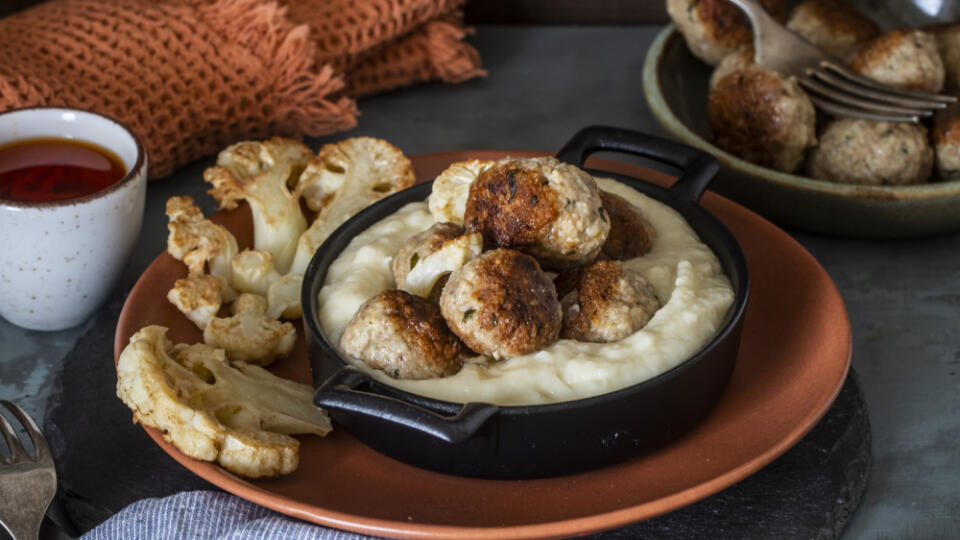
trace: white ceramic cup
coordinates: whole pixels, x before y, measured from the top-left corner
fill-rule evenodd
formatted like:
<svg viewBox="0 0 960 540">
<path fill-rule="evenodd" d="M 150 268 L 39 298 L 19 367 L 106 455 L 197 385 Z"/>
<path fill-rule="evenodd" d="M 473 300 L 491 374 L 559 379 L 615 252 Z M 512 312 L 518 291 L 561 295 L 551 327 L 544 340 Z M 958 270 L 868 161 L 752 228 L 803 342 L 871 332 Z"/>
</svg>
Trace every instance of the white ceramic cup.
<svg viewBox="0 0 960 540">
<path fill-rule="evenodd" d="M 0 199 L 0 316 L 21 327 L 39 330 L 57 330 L 72 327 L 88 319 L 109 296 L 127 262 L 141 231 L 145 200 L 147 172 L 146 154 L 136 137 L 116 120 L 91 112 L 61 108 L 43 107 L 14 110 L 0 114 L 0 145 L 24 139 L 56 137 L 86 141 L 110 150 L 123 162 L 128 174 L 120 181 L 100 191 L 70 200 L 50 202 L 28 202 Z"/>
</svg>

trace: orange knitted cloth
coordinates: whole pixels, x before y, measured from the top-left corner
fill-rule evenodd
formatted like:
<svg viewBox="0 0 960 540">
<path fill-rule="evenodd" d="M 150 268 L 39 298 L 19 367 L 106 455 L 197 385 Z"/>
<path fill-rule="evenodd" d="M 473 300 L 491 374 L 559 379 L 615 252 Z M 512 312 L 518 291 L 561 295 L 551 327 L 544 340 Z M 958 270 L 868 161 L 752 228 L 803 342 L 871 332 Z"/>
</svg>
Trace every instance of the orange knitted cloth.
<svg viewBox="0 0 960 540">
<path fill-rule="evenodd" d="M 164 177 L 183 164 L 216 152 L 234 141 L 273 135 L 317 136 L 354 127 L 358 110 L 353 97 L 434 79 L 455 83 L 483 74 L 478 53 L 462 40 L 465 34 L 457 9 L 464 0 L 281 0 L 287 7 L 270 0 L 55 0 L 0 20 L 0 110 L 39 105 L 58 105 L 93 110 L 115 117 L 130 127 L 143 141 L 149 154 L 151 178 Z"/>
</svg>

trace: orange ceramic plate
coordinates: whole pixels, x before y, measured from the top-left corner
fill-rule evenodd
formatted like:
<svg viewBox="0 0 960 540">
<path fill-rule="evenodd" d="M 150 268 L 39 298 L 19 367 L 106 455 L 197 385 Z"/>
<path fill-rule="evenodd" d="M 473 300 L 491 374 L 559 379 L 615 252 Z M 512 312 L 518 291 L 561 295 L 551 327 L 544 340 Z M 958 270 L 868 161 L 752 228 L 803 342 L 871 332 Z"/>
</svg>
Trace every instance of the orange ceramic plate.
<svg viewBox="0 0 960 540">
<path fill-rule="evenodd" d="M 430 538 L 536 538 L 574 535 L 617 527 L 662 514 L 700 500 L 741 480 L 783 454 L 817 423 L 833 402 L 845 378 L 851 353 L 851 330 L 843 302 L 828 275 L 807 251 L 780 229 L 737 204 L 708 191 L 701 202 L 732 230 L 746 254 L 752 282 L 740 351 L 732 378 L 718 405 L 701 424 L 672 445 L 615 466 L 583 474 L 539 480 L 481 480 L 442 475 L 403 464 L 370 450 L 339 428 L 327 437 L 301 436 L 300 468 L 292 474 L 275 480 L 244 481 L 216 466 L 184 456 L 152 429 L 146 431 L 171 456 L 199 476 L 240 497 L 291 516 L 324 525 L 373 535 Z M 174 342 L 199 342 L 201 333 L 164 298 L 175 279 L 185 274 L 185 267 L 164 252 L 148 267 L 133 289 L 121 313 L 116 335 L 115 356 L 137 329 L 149 324 L 167 325 Z M 490 160 L 507 154 L 498 150 L 425 155 L 412 158 L 419 179 L 431 179 L 451 162 L 476 157 Z M 309 383 L 309 367 L 302 335 L 292 356 L 272 369 L 278 374 Z M 666 185 L 673 179 L 653 170 L 595 159 L 588 166 L 614 171 Z M 234 231 L 242 245 L 249 244 L 252 232 L 248 210 L 218 214 L 216 219 Z M 510 152 L 514 155 L 534 155 L 529 152 Z"/>
</svg>

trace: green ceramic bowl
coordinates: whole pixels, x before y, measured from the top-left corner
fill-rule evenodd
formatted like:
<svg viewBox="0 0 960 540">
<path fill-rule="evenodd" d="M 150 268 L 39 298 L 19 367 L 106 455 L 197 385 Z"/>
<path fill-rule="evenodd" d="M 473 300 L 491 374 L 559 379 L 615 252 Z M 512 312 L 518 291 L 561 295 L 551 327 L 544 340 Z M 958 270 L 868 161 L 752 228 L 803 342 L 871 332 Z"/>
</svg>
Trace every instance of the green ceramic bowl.
<svg viewBox="0 0 960 540">
<path fill-rule="evenodd" d="M 659 34 L 649 50 L 644 64 L 643 81 L 645 94 L 654 115 L 667 131 L 680 141 L 711 153 L 722 165 L 722 171 L 711 185 L 712 189 L 749 207 L 784 227 L 854 238 L 908 238 L 960 230 L 960 181 L 938 182 L 913 186 L 863 186 L 832 183 L 778 171 L 750 163 L 720 149 L 712 144 L 706 117 L 708 81 L 712 68 L 692 56 L 673 25 L 668 25 Z"/>
</svg>

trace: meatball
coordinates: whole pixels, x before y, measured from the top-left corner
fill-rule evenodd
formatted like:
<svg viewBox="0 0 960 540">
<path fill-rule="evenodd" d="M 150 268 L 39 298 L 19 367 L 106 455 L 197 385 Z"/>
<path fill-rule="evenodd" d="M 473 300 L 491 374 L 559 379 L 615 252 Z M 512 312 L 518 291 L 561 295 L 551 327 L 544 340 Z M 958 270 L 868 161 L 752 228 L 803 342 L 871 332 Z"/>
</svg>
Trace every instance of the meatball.
<svg viewBox="0 0 960 540">
<path fill-rule="evenodd" d="M 824 52 L 841 60 L 848 61 L 862 45 L 880 34 L 880 29 L 874 22 L 855 8 L 839 0 L 805 0 L 794 8 L 787 22 L 787 27 L 800 35 Z"/>
<path fill-rule="evenodd" d="M 601 196 L 604 207 L 610 219 L 610 231 L 606 240 L 601 249 L 601 257 L 614 260 L 625 260 L 641 256 L 649 252 L 656 237 L 656 231 L 652 224 L 645 218 L 640 210 L 618 195 L 601 191 Z"/>
<path fill-rule="evenodd" d="M 741 70 L 749 68 L 755 64 L 755 51 L 753 45 L 746 45 L 725 56 L 713 71 L 710 78 L 708 88 L 713 89 L 719 80 L 732 73 Z"/>
<path fill-rule="evenodd" d="M 960 104 L 954 104 L 939 112 L 935 115 L 932 133 L 932 140 L 935 153 L 937 169 L 941 178 L 945 180 L 960 180 Z"/>
<path fill-rule="evenodd" d="M 807 173 L 814 178 L 841 183 L 876 185 L 905 185 L 925 182 L 931 173 L 933 162 L 933 152 L 927 140 L 927 131 L 925 127 L 907 123 L 874 122 L 865 120 L 844 118 L 831 121 L 821 134 L 819 144 L 811 153 L 807 165 Z"/>
<path fill-rule="evenodd" d="M 426 298 L 439 277 L 460 267 L 468 260 L 480 254 L 482 250 L 482 238 L 479 234 L 465 235 L 463 227 L 452 223 L 437 223 L 425 231 L 411 237 L 398 251 L 392 262 L 392 268 L 397 288 Z"/>
<path fill-rule="evenodd" d="M 953 93 L 960 92 L 960 25 L 954 24 L 952 25 L 943 25 L 925 28 L 925 30 L 934 36 L 939 54 L 944 67 L 945 78 L 944 83 L 944 89 Z"/>
<path fill-rule="evenodd" d="M 561 325 L 561 310 L 553 284 L 534 258 L 514 250 L 495 249 L 473 259 L 451 274 L 441 294 L 440 309 L 451 330 L 473 350 L 497 359 L 524 354 L 538 350 L 554 342 L 558 337 Z"/>
<path fill-rule="evenodd" d="M 594 260 L 607 238 L 610 226 L 597 185 L 592 177 L 583 170 L 550 157 L 502 160 L 481 172 L 471 186 L 465 208 L 464 221 L 467 231 L 482 233 L 485 247 L 499 247 L 519 250 L 531 254 L 547 269 L 564 269 Z"/>
<path fill-rule="evenodd" d="M 752 33 L 749 21 L 740 9 L 726 0 L 667 0 L 667 11 L 685 40 L 692 54 L 710 65 L 716 65 L 726 56 L 740 47 L 752 42 Z M 777 20 L 783 23 L 785 16 L 785 5 L 783 0 L 760 0 L 761 5 Z"/>
<path fill-rule="evenodd" d="M 917 30 L 894 30 L 872 40 L 859 49 L 850 62 L 851 68 L 865 76 L 887 85 L 907 89 L 940 92 L 943 88 L 945 75 L 943 63 L 937 50 L 937 42 L 931 34 Z"/>
<path fill-rule="evenodd" d="M 399 290 L 386 290 L 367 301 L 360 307 L 344 330 L 340 340 L 340 347 L 347 356 L 380 370 L 395 378 L 406 379 L 420 379 L 449 376 L 459 371 L 462 366 L 462 357 L 469 353 L 461 342 L 447 327 L 438 307 L 424 299 Z"/>
<path fill-rule="evenodd" d="M 639 273 L 625 268 L 617 261 L 598 261 L 576 272 L 576 289 L 565 295 L 561 301 L 563 315 L 562 338 L 601 343 L 621 340 L 645 326 L 661 306 L 651 284 Z"/>
<path fill-rule="evenodd" d="M 802 163 L 807 148 L 816 144 L 815 121 L 817 117 L 812 103 L 793 78 L 786 79 L 773 71 L 755 63 L 743 68 L 735 69 L 718 80 L 709 91 L 707 109 L 709 123 L 717 146 L 750 162 L 791 173 Z"/>
</svg>

